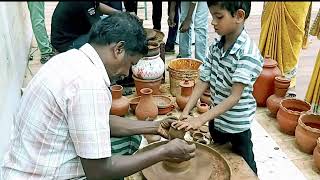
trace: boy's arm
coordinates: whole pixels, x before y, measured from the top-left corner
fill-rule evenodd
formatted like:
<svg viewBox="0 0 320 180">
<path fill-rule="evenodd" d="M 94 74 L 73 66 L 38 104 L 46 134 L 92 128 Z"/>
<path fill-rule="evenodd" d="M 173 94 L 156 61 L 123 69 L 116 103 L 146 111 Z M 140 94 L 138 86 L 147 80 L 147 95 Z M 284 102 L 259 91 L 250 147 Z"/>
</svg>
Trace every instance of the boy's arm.
<svg viewBox="0 0 320 180">
<path fill-rule="evenodd" d="M 182 33 L 188 31 L 188 30 L 190 27 L 192 21 L 192 17 L 196 4 L 196 2 L 192 1 L 191 0 L 188 12 L 186 17 L 181 24 L 181 25 L 179 29 L 181 33 L 182 31 Z"/>
<path fill-rule="evenodd" d="M 176 24 L 174 21 L 175 13 L 176 4 L 176 1 L 172 1 L 170 2 L 169 0 L 170 6 L 168 18 L 168 25 L 169 27 L 173 27 L 177 25 Z"/>
</svg>

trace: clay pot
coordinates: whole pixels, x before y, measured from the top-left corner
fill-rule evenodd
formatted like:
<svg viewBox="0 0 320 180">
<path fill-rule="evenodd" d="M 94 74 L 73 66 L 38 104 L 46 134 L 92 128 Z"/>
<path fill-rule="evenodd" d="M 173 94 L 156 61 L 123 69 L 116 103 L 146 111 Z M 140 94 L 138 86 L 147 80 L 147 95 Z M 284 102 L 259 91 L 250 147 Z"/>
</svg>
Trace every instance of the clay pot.
<svg viewBox="0 0 320 180">
<path fill-rule="evenodd" d="M 153 96 L 156 104 L 158 108 L 158 113 L 159 115 L 163 115 L 168 113 L 174 109 L 175 107 L 172 102 L 170 98 L 166 96 L 162 95 L 155 95 Z"/>
<path fill-rule="evenodd" d="M 183 139 L 184 139 L 185 133 L 187 133 L 183 130 L 179 130 L 172 126 L 171 126 L 169 130 L 169 137 L 170 137 L 169 139 L 171 140 L 176 138 Z"/>
<path fill-rule="evenodd" d="M 291 80 L 286 78 L 283 76 L 279 76 L 275 77 L 274 86 L 275 84 L 275 94 L 272 95 L 268 97 L 266 104 L 271 116 L 274 117 L 276 117 L 278 111 L 280 106 L 280 101 L 285 98 L 286 93 L 290 85 Z"/>
<path fill-rule="evenodd" d="M 181 95 L 179 95 L 176 97 L 176 101 L 181 111 L 183 110 L 187 103 L 192 93 L 192 92 L 194 85 L 194 81 L 185 79 L 183 80 L 182 80 L 179 84 L 181 88 Z"/>
<path fill-rule="evenodd" d="M 317 140 L 320 136 L 320 115 L 310 114 L 303 113 L 300 117 L 298 121 L 298 125 L 295 130 L 295 132 L 296 142 L 300 150 L 306 153 L 311 154 L 312 154 L 313 151 L 317 144 Z"/>
<path fill-rule="evenodd" d="M 298 119 L 300 116 L 302 112 L 304 112 L 309 111 L 311 107 L 310 104 L 304 101 L 298 99 L 292 98 L 287 98 L 280 101 L 280 107 L 276 117 L 279 124 L 280 130 L 281 131 L 289 135 L 294 135 L 296 127 L 298 124 Z"/>
<path fill-rule="evenodd" d="M 193 133 L 192 136 L 194 141 L 197 141 L 204 138 L 204 136 L 201 132 L 197 131 Z"/>
<path fill-rule="evenodd" d="M 320 169 L 320 138 L 317 139 L 317 144 L 313 151 L 313 157 L 315 164 L 315 165 L 318 169 L 319 171 Z"/>
<path fill-rule="evenodd" d="M 152 94 L 152 89 L 148 88 L 144 88 L 140 90 L 141 94 L 140 100 L 136 108 L 135 113 L 138 120 L 147 120 L 145 119 L 153 120 L 157 117 L 158 113 L 158 108 L 154 101 Z"/>
<path fill-rule="evenodd" d="M 112 87 L 111 85 L 112 100 L 111 113 L 112 115 L 123 116 L 127 114 L 128 113 L 129 105 L 129 101 L 127 97 L 123 96 L 122 97 L 122 93 L 123 87 L 120 85 L 113 85 Z"/>
<path fill-rule="evenodd" d="M 154 47 L 153 49 L 149 49 L 148 54 L 148 55 L 140 59 L 137 64 L 132 66 L 132 71 L 134 76 L 140 79 L 149 80 L 153 80 L 163 76 L 165 69 L 164 61 L 163 61 L 160 56 L 160 48 L 159 43 L 155 42 L 148 42 L 148 47 Z"/>
<path fill-rule="evenodd" d="M 130 108 L 133 114 L 135 114 L 135 111 L 136 107 L 138 104 L 140 100 L 140 96 L 136 97 L 135 97 L 130 100 L 129 103 Z"/>
<path fill-rule="evenodd" d="M 269 55 L 266 55 L 265 58 L 262 72 L 261 73 L 254 84 L 253 89 L 253 95 L 256 100 L 258 106 L 263 107 L 267 106 L 266 105 L 267 98 L 273 94 L 274 94 L 274 78 L 281 75 L 281 71 L 280 70 L 277 66 L 277 62 L 275 60 L 271 59 Z"/>
<path fill-rule="evenodd" d="M 211 95 L 210 89 L 208 88 L 203 94 L 200 98 L 200 101 L 203 103 L 205 103 L 210 106 L 212 104 Z"/>
<path fill-rule="evenodd" d="M 207 112 L 209 110 L 209 106 L 205 103 L 198 103 L 197 105 L 197 109 L 198 113 L 202 114 L 203 113 Z"/>
<path fill-rule="evenodd" d="M 162 77 L 156 78 L 158 79 L 150 80 L 146 80 L 140 79 L 136 77 L 133 74 L 132 78 L 133 77 L 136 89 L 136 92 L 138 96 L 141 96 L 141 94 L 140 90 L 143 88 L 151 88 L 153 90 L 153 94 L 155 95 L 159 95 L 161 94 L 160 89 L 161 81 Z"/>
</svg>

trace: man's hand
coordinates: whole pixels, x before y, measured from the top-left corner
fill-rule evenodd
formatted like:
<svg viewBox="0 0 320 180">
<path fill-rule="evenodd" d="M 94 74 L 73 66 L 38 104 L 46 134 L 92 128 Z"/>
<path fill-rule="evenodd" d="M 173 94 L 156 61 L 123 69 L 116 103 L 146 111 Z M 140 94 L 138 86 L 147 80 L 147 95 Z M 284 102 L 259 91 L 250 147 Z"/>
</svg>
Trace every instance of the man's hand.
<svg viewBox="0 0 320 180">
<path fill-rule="evenodd" d="M 175 13 L 174 11 L 172 12 L 169 13 L 168 21 L 167 19 L 168 25 L 169 27 L 173 27 L 177 25 L 176 24 L 174 21 Z"/>
<path fill-rule="evenodd" d="M 184 129 L 185 131 L 189 131 L 190 129 L 195 130 L 199 129 L 202 125 L 202 124 L 198 119 L 193 117 L 189 117 L 188 119 L 181 121 L 174 122 L 172 125 L 177 129 L 179 130 Z"/>
<path fill-rule="evenodd" d="M 195 144 L 192 144 L 190 145 L 185 141 L 177 138 L 170 141 L 166 144 L 165 143 L 167 154 L 167 158 L 170 159 L 174 158 L 179 160 L 184 161 L 188 160 L 194 157 L 195 157 L 195 152 L 196 148 Z"/>
<path fill-rule="evenodd" d="M 156 121 L 157 124 L 158 122 L 158 126 L 157 133 L 163 137 L 167 139 L 169 139 L 169 130 L 172 123 L 178 120 L 179 119 L 173 116 L 171 116 L 169 117 L 164 119 L 160 121 Z"/>
<path fill-rule="evenodd" d="M 185 19 L 181 24 L 180 29 L 179 27 L 180 32 L 182 32 L 183 33 L 188 31 L 190 27 L 191 23 L 191 20 L 187 19 Z"/>
</svg>

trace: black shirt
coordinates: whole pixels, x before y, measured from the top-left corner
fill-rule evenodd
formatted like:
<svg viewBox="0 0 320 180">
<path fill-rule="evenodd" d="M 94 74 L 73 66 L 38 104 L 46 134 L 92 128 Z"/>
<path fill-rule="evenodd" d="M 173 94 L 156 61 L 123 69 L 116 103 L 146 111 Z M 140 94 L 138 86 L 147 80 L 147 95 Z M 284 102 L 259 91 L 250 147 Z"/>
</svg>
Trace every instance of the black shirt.
<svg viewBox="0 0 320 180">
<path fill-rule="evenodd" d="M 88 33 L 94 23 L 101 19 L 97 9 L 99 5 L 99 2 L 93 1 L 78 1 L 74 2 L 70 1 L 62 1 L 64 2 L 59 2 L 55 9 L 52 17 L 51 30 L 51 43 L 54 48 L 60 52 L 64 52 L 68 50 L 73 41 L 80 36 Z"/>
</svg>

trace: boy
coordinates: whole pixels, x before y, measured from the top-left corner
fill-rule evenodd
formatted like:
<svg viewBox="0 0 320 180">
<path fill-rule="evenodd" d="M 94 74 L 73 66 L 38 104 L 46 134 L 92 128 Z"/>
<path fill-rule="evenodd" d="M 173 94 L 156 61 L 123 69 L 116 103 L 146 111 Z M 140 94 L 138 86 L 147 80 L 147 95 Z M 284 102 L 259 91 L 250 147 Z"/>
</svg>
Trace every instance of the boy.
<svg viewBox="0 0 320 180">
<path fill-rule="evenodd" d="M 209 49 L 209 54 L 200 68 L 200 78 L 180 118 L 185 120 L 172 124 L 179 129 L 184 129 L 187 131 L 191 129 L 197 129 L 209 121 L 209 130 L 214 142 L 221 144 L 231 141 L 232 145 L 232 150 L 243 157 L 253 171 L 257 174 L 257 170 L 252 147 L 250 126 L 256 110 L 256 102 L 252 94 L 253 88 L 253 84 L 262 71 L 263 59 L 256 45 L 249 37 L 247 33 L 244 29 L 244 21 L 249 17 L 251 2 L 230 2 L 232 1 L 221 2 L 207 1 L 208 6 L 213 19 L 212 24 L 221 38 L 215 40 Z M 215 106 L 205 113 L 197 117 L 188 117 L 188 114 L 203 93 L 210 86 L 211 96 Z"/>
</svg>

